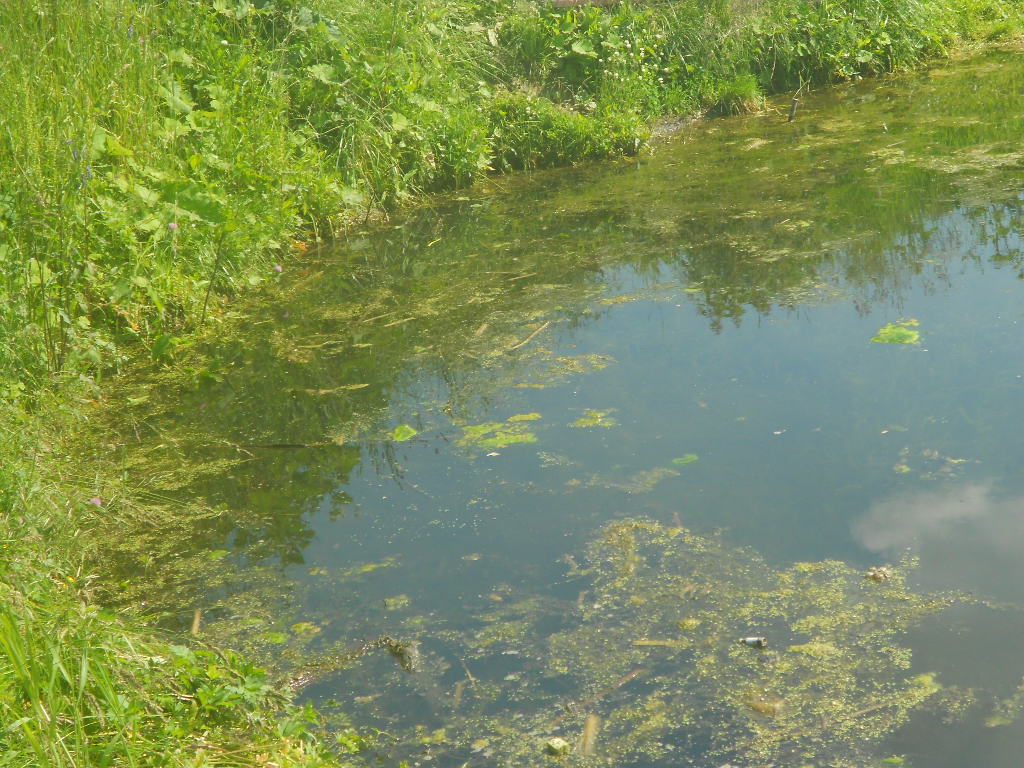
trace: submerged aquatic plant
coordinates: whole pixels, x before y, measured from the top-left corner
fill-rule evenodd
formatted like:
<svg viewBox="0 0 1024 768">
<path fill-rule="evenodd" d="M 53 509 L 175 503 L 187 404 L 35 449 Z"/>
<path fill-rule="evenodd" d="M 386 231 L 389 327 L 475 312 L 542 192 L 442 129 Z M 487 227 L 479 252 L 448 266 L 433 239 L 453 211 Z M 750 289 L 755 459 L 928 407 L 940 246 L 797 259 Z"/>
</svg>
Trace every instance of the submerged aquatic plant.
<svg viewBox="0 0 1024 768">
<path fill-rule="evenodd" d="M 473 677 L 455 682 L 452 694 L 434 698 L 444 703 L 445 743 L 461 761 L 476 755 L 518 766 L 546 765 L 545 744 L 556 738 L 574 746 L 563 757 L 566 765 L 677 764 L 684 755 L 756 765 L 807 763 L 852 767 L 869 764 L 882 739 L 905 721 L 909 713 L 942 688 L 932 675 L 910 671 L 911 649 L 899 643 L 907 628 L 956 601 L 955 595 L 921 595 L 907 588 L 906 572 L 915 565 L 911 558 L 886 569 L 887 579 L 874 580 L 838 561 L 799 563 L 775 570 L 752 551 L 646 520 L 626 520 L 608 525 L 588 549 L 582 571 L 591 582 L 575 603 L 533 598 L 496 606 L 467 637 L 452 637 Z"/>
</svg>

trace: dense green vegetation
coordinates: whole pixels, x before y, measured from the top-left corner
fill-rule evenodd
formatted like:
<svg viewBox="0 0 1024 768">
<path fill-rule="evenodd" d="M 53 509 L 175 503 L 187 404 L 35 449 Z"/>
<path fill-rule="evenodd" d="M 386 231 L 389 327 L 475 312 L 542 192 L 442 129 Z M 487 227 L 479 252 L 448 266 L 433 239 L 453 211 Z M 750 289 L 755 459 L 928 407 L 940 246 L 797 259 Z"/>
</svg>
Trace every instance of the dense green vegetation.
<svg viewBox="0 0 1024 768">
<path fill-rule="evenodd" d="M 151 640 L 132 618 L 109 615 L 95 604 L 88 574 L 96 543 L 89 533 L 106 500 L 90 503 L 89 481 L 54 475 L 60 431 L 72 431 L 96 396 L 91 387 L 144 345 L 155 359 L 169 359 L 188 334 L 216 319 L 231 293 L 276 277 L 308 242 L 356 220 L 392 210 L 418 194 L 466 186 L 490 170 L 533 168 L 636 152 L 657 116 L 755 109 L 769 92 L 890 71 L 945 52 L 959 41 L 1013 35 L 1021 22 L 1017 0 L 856 0 L 849 2 L 678 3 L 556 9 L 544 4 L 425 0 L 271 0 L 262 3 L 179 0 L 33 0 L 0 5 L 0 164 L 0 451 L 3 607 L 0 616 L 0 702 L 7 727 L 0 736 L 0 753 L 9 765 L 255 765 L 313 765 L 330 758 L 311 734 L 313 714 L 290 708 L 259 673 L 238 657 Z"/>
<path fill-rule="evenodd" d="M 65 432 L 72 428 L 73 407 L 47 399 L 46 408 L 51 417 L 47 433 L 27 429 L 27 421 L 5 407 L 0 447 L 5 457 L 0 473 L 4 517 L 0 567 L 0 716 L 6 725 L 0 735 L 0 751 L 4 765 L 36 768 L 94 766 L 306 766 L 337 765 L 336 755 L 361 747 L 361 739 L 341 722 L 330 750 L 316 735 L 320 717 L 310 709 L 292 705 L 279 683 L 235 653 L 195 643 L 181 646 L 155 634 L 135 617 L 105 609 L 96 601 L 96 578 L 84 564 L 89 531 L 107 501 L 74 494 L 81 478 L 53 475 L 53 456 Z"/>
<path fill-rule="evenodd" d="M 944 52 L 965 37 L 1007 35 L 1019 24 L 1016 0 L 862 0 L 839 4 L 784 0 L 754 5 L 679 3 L 557 10 L 545 5 L 405 0 L 226 2 L 91 0 L 55 3 L 38 1 L 0 8 L 0 43 L 7 63 L 0 77 L 0 161 L 8 171 L 0 184 L 0 263 L 3 267 L 0 372 L 13 397 L 48 372 L 65 369 L 98 373 L 118 367 L 129 341 L 143 340 L 158 357 L 172 349 L 179 334 L 203 322 L 219 296 L 269 277 L 293 254 L 296 245 L 355 216 L 393 208 L 415 194 L 465 186 L 490 169 L 530 168 L 636 151 L 654 117 L 665 114 L 736 111 L 758 105 L 764 93 L 889 71 Z"/>
</svg>

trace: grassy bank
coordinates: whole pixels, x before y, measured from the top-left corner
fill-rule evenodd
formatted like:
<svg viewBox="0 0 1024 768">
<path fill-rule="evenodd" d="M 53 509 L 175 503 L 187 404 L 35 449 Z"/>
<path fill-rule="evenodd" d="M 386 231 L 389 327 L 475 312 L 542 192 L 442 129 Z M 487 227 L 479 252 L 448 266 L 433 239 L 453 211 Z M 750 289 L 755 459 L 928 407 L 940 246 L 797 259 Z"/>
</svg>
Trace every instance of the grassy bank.
<svg viewBox="0 0 1024 768">
<path fill-rule="evenodd" d="M 89 530 L 107 502 L 71 490 L 78 485 L 50 472 L 62 463 L 53 459 L 80 419 L 65 393 L 39 396 L 48 416 L 45 424 L 3 406 L 4 425 L 0 430 L 0 513 L 4 522 L 0 548 L 0 721 L 0 765 L 39 768 L 80 768 L 86 766 L 234 767 L 251 766 L 313 767 L 339 765 L 339 756 L 362 747 L 360 737 L 343 726 L 325 745 L 318 715 L 309 708 L 295 706 L 285 694 L 288 689 L 237 654 L 197 643 L 178 644 L 144 626 L 136 617 L 106 611 L 95 599 L 95 577 L 88 568 Z M 75 387 L 75 395 L 86 396 L 90 391 Z"/>
<path fill-rule="evenodd" d="M 96 547 L 89 522 L 105 510 L 105 501 L 52 475 L 62 432 L 72 432 L 96 401 L 92 386 L 143 347 L 156 359 L 172 360 L 198 326 L 214 324 L 232 293 L 277 277 L 310 239 L 428 192 L 459 188 L 488 172 L 556 165 L 638 151 L 653 119 L 665 114 L 728 113 L 757 108 L 767 93 L 891 71 L 946 52 L 961 41 L 1017 34 L 1021 13 L 1019 0 L 855 0 L 841 4 L 785 0 L 728 4 L 683 2 L 558 10 L 547 5 L 425 0 L 274 0 L 262 3 L 180 0 L 31 0 L 0 5 L 0 160 L 7 171 L 0 179 L 0 507 L 3 517 L 0 628 L 0 702 L 7 727 L 0 735 L 3 765 L 316 765 L 333 759 L 313 735 L 313 713 L 292 709 L 260 673 L 235 656 L 162 642 L 130 617 L 108 615 L 92 599 L 88 566 Z"/>
<path fill-rule="evenodd" d="M 637 151 L 657 115 L 756 109 L 765 93 L 891 71 L 940 54 L 965 39 L 1011 35 L 1020 25 L 1020 0 L 857 0 L 841 3 L 790 0 L 681 2 L 558 10 L 545 3 L 506 4 L 487 0 L 319 0 L 211 1 L 33 0 L 0 7 L 0 162 L 7 171 L 0 182 L 0 376 L 8 398 L 19 397 L 56 369 L 98 374 L 117 369 L 126 349 L 139 340 L 157 357 L 172 354 L 177 338 L 207 320 L 225 295 L 276 275 L 301 242 L 373 211 L 389 210 L 417 194 L 466 186 L 488 171 L 549 166 Z"/>
</svg>

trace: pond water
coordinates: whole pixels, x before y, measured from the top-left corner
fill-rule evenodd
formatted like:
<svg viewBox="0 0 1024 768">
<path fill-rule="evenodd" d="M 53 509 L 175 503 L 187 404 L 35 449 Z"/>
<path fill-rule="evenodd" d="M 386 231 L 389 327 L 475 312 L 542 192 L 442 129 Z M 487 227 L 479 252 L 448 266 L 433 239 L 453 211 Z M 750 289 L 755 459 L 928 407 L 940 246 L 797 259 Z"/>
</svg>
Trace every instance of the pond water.
<svg viewBox="0 0 1024 768">
<path fill-rule="evenodd" d="M 380 634 L 417 643 L 421 671 L 407 675 L 383 652 L 368 653 L 344 670 L 321 664 L 300 693 L 329 710 L 337 703 L 354 724 L 384 729 L 379 752 L 425 765 L 545 765 L 547 739 L 564 737 L 578 765 L 814 765 L 1017 766 L 1024 743 L 1019 686 L 1024 678 L 1024 443 L 1019 420 L 1024 387 L 1024 70 L 1018 50 L 942 64 L 920 73 L 805 95 L 793 123 L 784 104 L 766 114 L 696 123 L 639 158 L 494 182 L 328 248 L 286 272 L 262 304 L 193 356 L 188 369 L 134 401 L 126 464 L 140 482 L 176 498 L 198 499 L 217 515 L 183 515 L 146 544 L 163 577 L 135 589 L 183 629 L 201 609 L 203 631 L 291 671 Z M 694 608 L 669 616 L 665 590 Z M 764 635 L 768 649 L 744 647 L 737 638 Z M 128 574 L 138 559 L 127 544 L 119 562 Z M 821 617 L 851 616 L 865 607 L 841 631 Z"/>
</svg>

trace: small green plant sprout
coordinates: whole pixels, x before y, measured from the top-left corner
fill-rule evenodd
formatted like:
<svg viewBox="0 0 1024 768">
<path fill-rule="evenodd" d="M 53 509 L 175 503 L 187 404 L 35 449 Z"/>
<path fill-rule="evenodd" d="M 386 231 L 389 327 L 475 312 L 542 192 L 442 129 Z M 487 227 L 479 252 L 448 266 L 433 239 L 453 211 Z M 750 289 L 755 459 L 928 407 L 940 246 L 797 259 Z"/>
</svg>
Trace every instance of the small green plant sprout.
<svg viewBox="0 0 1024 768">
<path fill-rule="evenodd" d="M 884 325 L 871 340 L 873 342 L 891 344 L 920 344 L 920 333 L 916 328 L 919 324 L 918 320 L 912 318 Z"/>
</svg>

